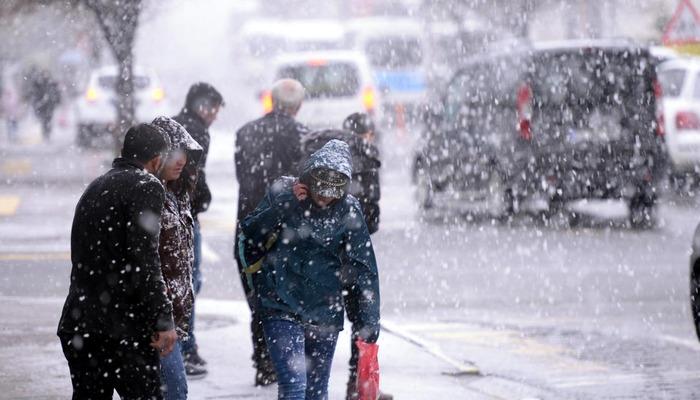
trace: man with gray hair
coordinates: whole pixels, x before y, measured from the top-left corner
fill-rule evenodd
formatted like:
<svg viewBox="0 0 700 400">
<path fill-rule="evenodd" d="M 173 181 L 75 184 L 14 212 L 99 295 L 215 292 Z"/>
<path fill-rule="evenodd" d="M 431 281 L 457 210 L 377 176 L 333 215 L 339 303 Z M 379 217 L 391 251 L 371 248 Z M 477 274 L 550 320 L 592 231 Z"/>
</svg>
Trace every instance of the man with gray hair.
<svg viewBox="0 0 700 400">
<path fill-rule="evenodd" d="M 236 174 L 239 185 L 238 210 L 237 218 L 240 223 L 254 209 L 264 196 L 269 185 L 281 176 L 296 176 L 297 166 L 302 159 L 301 138 L 309 132 L 307 127 L 296 121 L 295 117 L 301 106 L 305 95 L 305 90 L 299 81 L 291 79 L 281 79 L 274 83 L 271 90 L 273 107 L 272 111 L 260 118 L 248 123 L 239 129 L 236 134 L 235 157 Z M 239 233 L 237 229 L 234 245 L 234 257 L 238 265 L 242 283 L 252 315 L 251 326 L 253 345 L 253 363 L 256 370 L 255 381 L 256 386 L 265 386 L 276 382 L 276 378 L 265 342 L 260 318 L 255 309 L 254 293 L 243 273 L 237 246 Z"/>
</svg>

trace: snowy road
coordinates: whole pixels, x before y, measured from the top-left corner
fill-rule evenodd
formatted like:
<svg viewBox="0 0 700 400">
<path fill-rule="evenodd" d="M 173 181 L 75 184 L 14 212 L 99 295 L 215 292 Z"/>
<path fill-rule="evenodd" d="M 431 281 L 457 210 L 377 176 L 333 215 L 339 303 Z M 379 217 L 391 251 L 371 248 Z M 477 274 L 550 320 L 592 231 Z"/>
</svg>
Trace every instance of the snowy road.
<svg viewBox="0 0 700 400">
<path fill-rule="evenodd" d="M 700 397 L 700 346 L 695 339 L 688 304 L 688 260 L 691 236 L 699 219 L 695 200 L 673 202 L 667 199 L 661 209 L 662 225 L 656 230 L 638 232 L 600 221 L 574 230 L 549 228 L 522 217 L 511 226 L 457 219 L 448 223 L 423 221 L 417 213 L 408 176 L 410 141 L 393 134 L 384 144 L 386 170 L 383 179 L 382 226 L 374 239 L 379 260 L 382 285 L 383 316 L 405 331 L 435 345 L 457 362 L 475 362 L 486 376 L 508 378 L 514 383 L 541 388 L 546 398 L 687 399 Z M 54 151 L 32 147 L 11 148 L 0 169 L 4 179 L 11 175 L 16 182 L 0 187 L 0 210 L 9 210 L 0 218 L 0 295 L 39 300 L 66 296 L 69 269 L 68 241 L 73 208 L 85 182 L 105 167 L 92 155 L 67 152 L 59 139 Z M 202 217 L 205 245 L 205 298 L 228 300 L 243 299 L 231 256 L 234 208 L 236 188 L 231 160 L 232 132 L 217 131 L 212 146 L 209 174 L 215 198 L 210 211 Z M 50 343 L 57 317 L 37 307 L 37 313 L 17 315 L 7 308 L 1 316 L 10 321 L 1 338 L 2 346 L 21 340 L 38 343 Z M 55 177 L 56 166 L 71 166 L 60 179 Z M 22 326 L 32 327 L 30 336 L 23 334 Z M 41 183 L 43 175 L 51 178 L 48 184 Z"/>
</svg>

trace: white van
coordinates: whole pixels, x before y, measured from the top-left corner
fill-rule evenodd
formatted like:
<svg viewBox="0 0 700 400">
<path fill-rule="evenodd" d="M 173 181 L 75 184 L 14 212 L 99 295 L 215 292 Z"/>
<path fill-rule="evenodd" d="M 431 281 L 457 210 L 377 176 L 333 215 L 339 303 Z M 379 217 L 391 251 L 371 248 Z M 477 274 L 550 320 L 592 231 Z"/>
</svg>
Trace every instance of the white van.
<svg viewBox="0 0 700 400">
<path fill-rule="evenodd" d="M 297 79 L 306 88 L 306 98 L 296 119 L 313 129 L 340 128 L 344 119 L 353 112 L 366 112 L 378 119 L 378 94 L 373 82 L 367 61 L 361 53 L 348 51 L 315 51 L 308 52 L 284 54 L 275 59 L 272 69 L 273 75 L 270 83 L 283 78 Z M 268 112 L 273 108 L 269 91 L 265 91 L 261 97 L 264 112 Z"/>
</svg>

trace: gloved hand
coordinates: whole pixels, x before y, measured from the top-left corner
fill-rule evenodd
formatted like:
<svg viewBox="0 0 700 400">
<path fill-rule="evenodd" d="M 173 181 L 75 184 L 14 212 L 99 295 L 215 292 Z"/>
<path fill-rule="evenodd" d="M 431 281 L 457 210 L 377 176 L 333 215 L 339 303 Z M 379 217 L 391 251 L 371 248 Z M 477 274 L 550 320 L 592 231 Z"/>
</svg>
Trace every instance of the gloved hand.
<svg viewBox="0 0 700 400">
<path fill-rule="evenodd" d="M 376 343 L 378 339 L 380 331 L 380 325 L 372 325 L 370 326 L 366 326 L 360 329 L 358 333 L 358 337 L 367 343 Z"/>
</svg>

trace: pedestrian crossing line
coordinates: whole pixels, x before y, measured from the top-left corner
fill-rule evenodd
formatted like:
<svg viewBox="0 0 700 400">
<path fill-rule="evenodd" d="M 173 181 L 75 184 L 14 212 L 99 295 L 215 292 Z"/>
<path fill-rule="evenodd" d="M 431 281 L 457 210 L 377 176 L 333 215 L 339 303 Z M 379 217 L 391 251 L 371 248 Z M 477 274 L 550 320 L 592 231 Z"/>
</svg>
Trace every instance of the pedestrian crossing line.
<svg viewBox="0 0 700 400">
<path fill-rule="evenodd" d="M 28 159 L 10 159 L 5 161 L 0 164 L 0 172 L 7 175 L 16 176 L 26 175 L 30 173 L 32 169 L 32 162 Z"/>
<path fill-rule="evenodd" d="M 70 252 L 59 252 L 14 252 L 0 253 L 0 261 L 70 261 Z"/>
<path fill-rule="evenodd" d="M 16 196 L 6 196 L 0 195 L 0 217 L 6 216 L 10 216 L 15 215 L 20 204 L 20 197 Z"/>
</svg>

